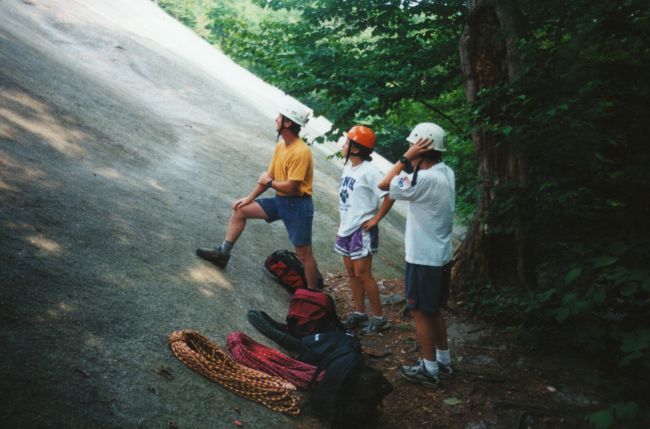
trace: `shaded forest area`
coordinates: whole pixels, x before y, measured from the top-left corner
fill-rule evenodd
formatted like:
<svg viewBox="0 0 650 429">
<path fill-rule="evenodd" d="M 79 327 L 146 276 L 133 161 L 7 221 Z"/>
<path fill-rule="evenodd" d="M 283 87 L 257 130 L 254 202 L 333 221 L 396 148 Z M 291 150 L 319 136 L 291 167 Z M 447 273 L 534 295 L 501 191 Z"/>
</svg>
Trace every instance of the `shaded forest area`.
<svg viewBox="0 0 650 429">
<path fill-rule="evenodd" d="M 455 299 L 472 312 L 514 331 L 521 342 L 541 353 L 578 353 L 618 375 L 619 383 L 602 383 L 602 389 L 610 392 L 611 402 L 588 416 L 596 427 L 647 427 L 650 416 L 646 398 L 650 390 L 650 327 L 646 319 L 650 305 L 650 178 L 648 141 L 650 118 L 650 2 L 638 0 L 576 1 L 477 0 L 465 1 L 315 0 L 158 0 L 160 5 L 249 70 L 294 96 L 334 122 L 334 133 L 361 122 L 377 130 L 379 152 L 393 161 L 404 151 L 407 132 L 417 122 L 435 121 L 448 130 L 450 149 L 444 159 L 457 173 L 458 220 L 469 227 L 455 267 Z"/>
</svg>

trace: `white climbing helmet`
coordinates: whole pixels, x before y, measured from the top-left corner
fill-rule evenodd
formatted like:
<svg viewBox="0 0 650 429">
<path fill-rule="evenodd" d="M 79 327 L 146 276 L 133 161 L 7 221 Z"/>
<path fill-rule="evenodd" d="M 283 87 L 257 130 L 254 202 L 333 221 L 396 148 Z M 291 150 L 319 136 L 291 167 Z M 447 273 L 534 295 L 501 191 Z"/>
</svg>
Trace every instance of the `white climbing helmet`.
<svg viewBox="0 0 650 429">
<path fill-rule="evenodd" d="M 425 138 L 432 141 L 430 148 L 434 150 L 442 152 L 446 151 L 445 131 L 439 126 L 437 124 L 424 122 L 426 123 L 421 123 L 415 126 L 406 140 L 412 144 L 416 143 L 418 139 Z"/>
<path fill-rule="evenodd" d="M 303 126 L 307 123 L 309 119 L 310 113 L 309 109 L 298 103 L 290 99 L 286 99 L 283 103 L 280 109 L 280 113 L 287 118 L 301 126 Z"/>
</svg>

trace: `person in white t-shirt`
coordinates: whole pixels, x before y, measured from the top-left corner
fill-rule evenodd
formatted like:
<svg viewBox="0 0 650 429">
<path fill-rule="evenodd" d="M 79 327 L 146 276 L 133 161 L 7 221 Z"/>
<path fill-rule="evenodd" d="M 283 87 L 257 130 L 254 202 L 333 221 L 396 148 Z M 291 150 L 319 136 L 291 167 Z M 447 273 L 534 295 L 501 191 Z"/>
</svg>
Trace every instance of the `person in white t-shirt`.
<svg viewBox="0 0 650 429">
<path fill-rule="evenodd" d="M 350 330 L 363 326 L 361 335 L 369 335 L 386 329 L 390 326 L 381 307 L 378 285 L 372 274 L 372 255 L 378 251 L 378 224 L 395 202 L 387 197 L 388 192 L 379 190 L 378 185 L 384 175 L 370 162 L 376 139 L 374 132 L 368 127 L 357 125 L 349 130 L 341 153 L 346 159 L 339 187 L 339 199 L 340 223 L 336 238 L 335 251 L 343 256 L 344 265 L 349 276 L 354 303 L 354 311 L 343 319 L 344 326 Z M 373 316 L 369 319 L 365 309 L 365 295 L 369 299 Z"/>
<path fill-rule="evenodd" d="M 440 310 L 447 307 L 451 269 L 452 253 L 451 235 L 455 198 L 455 177 L 453 172 L 442 160 L 442 153 L 446 150 L 444 129 L 433 123 L 421 123 L 413 129 L 407 140 L 412 145 L 380 182 L 379 189 L 388 190 L 390 199 L 408 201 L 405 238 L 406 267 L 405 278 L 405 292 L 407 305 L 416 322 L 416 334 L 422 356 L 415 366 L 403 365 L 399 368 L 400 375 L 409 381 L 431 387 L 438 386 L 440 376 L 451 376 L 453 372 L 448 348 L 446 325 Z M 401 172 L 410 162 L 414 167 L 414 172 L 408 175 Z"/>
</svg>

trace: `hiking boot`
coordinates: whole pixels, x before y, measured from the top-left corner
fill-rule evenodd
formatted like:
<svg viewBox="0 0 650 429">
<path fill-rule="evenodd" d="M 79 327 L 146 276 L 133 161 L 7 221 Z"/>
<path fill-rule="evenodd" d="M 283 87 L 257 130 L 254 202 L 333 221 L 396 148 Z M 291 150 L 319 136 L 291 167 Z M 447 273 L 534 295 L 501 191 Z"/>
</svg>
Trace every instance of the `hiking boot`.
<svg viewBox="0 0 650 429">
<path fill-rule="evenodd" d="M 197 256 L 201 257 L 201 258 L 211 262 L 221 268 L 225 268 L 229 260 L 230 256 L 220 252 L 219 248 L 207 249 L 209 248 L 198 248 L 196 251 Z"/>
<path fill-rule="evenodd" d="M 438 360 L 439 373 L 440 377 L 445 378 L 450 378 L 452 377 L 454 372 L 452 367 L 451 364 L 447 365 L 444 364 L 439 361 Z"/>
<path fill-rule="evenodd" d="M 423 385 L 424 387 L 435 388 L 439 386 L 439 373 L 433 374 L 427 371 L 422 361 L 419 361 L 417 365 L 412 366 L 402 365 L 399 368 L 399 375 L 403 378 L 410 382 Z"/>
<path fill-rule="evenodd" d="M 382 318 L 372 317 L 366 327 L 365 327 L 360 331 L 361 335 L 369 335 L 377 333 L 387 329 L 391 326 L 390 325 L 387 318 L 385 317 Z"/>
<path fill-rule="evenodd" d="M 360 314 L 353 312 L 346 316 L 342 322 L 343 325 L 346 330 L 352 330 L 361 326 L 365 326 L 368 322 L 368 318 L 367 314 Z"/>
</svg>

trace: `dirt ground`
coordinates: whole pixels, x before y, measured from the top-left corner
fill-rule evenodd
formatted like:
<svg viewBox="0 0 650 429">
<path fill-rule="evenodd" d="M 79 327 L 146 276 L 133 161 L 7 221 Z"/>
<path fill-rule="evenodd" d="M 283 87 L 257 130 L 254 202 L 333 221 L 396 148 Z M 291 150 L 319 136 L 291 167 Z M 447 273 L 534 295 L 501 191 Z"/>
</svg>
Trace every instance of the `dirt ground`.
<svg viewBox="0 0 650 429">
<path fill-rule="evenodd" d="M 449 307 L 454 311 L 446 313 L 450 343 L 456 373 L 452 380 L 443 379 L 439 388 L 431 389 L 409 383 L 398 376 L 397 369 L 400 364 L 413 363 L 419 358 L 413 320 L 402 313 L 404 302 L 383 305 L 393 327 L 377 335 L 360 337 L 369 362 L 382 370 L 394 387 L 394 391 L 385 397 L 377 428 L 453 428 L 472 429 L 505 428 L 509 429 L 574 428 L 590 427 L 584 419 L 584 415 L 598 405 L 601 399 L 598 389 L 587 381 L 596 377 L 607 377 L 593 364 L 565 353 L 532 351 L 517 345 L 512 334 L 495 328 L 469 315 L 453 302 L 453 296 Z M 352 310 L 350 292 L 345 274 L 329 274 L 326 279 L 327 289 L 336 299 L 338 312 L 343 315 Z M 400 280 L 379 280 L 383 300 L 388 298 L 401 299 L 404 283 Z M 310 428 L 308 423 L 301 427 Z"/>
</svg>

